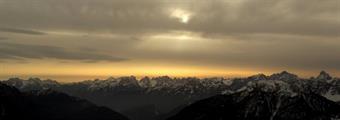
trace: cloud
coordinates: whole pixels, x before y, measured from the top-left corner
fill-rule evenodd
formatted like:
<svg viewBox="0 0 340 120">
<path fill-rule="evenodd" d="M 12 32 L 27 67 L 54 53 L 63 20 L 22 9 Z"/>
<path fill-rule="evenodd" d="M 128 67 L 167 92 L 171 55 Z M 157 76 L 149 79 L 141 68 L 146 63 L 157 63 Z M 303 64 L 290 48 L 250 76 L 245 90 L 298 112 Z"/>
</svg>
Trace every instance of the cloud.
<svg viewBox="0 0 340 120">
<path fill-rule="evenodd" d="M 243 2 L 235 3 L 227 3 L 223 1 L 207 2 L 206 7 L 200 11 L 192 20 L 192 25 L 188 27 L 192 30 L 209 34 L 247 34 L 261 33 L 274 34 L 287 34 L 296 35 L 319 36 L 339 36 L 340 28 L 340 18 L 339 20 L 340 9 L 336 0 L 330 1 L 320 1 L 310 0 L 301 2 L 294 0 L 275 1 L 261 0 L 243 0 Z"/>
<path fill-rule="evenodd" d="M 318 1 L 320 0 L 289 0 L 279 1 L 257 0 L 241 0 L 237 1 L 231 0 L 214 0 L 210 1 L 204 0 L 190 0 L 186 1 L 178 0 L 166 0 L 162 1 L 156 0 L 90 0 L 37 0 L 33 1 L 17 0 L 0 2 L 0 25 L 14 26 L 20 28 L 51 30 L 59 30 L 95 32 L 108 31 L 115 33 L 141 34 L 146 33 L 155 33 L 180 30 L 198 32 L 206 34 L 219 34 L 224 35 L 261 33 L 305 35 L 317 36 L 338 36 L 340 31 L 340 21 L 339 17 L 340 11 L 338 0 Z M 193 14 L 188 24 L 184 24 L 171 16 L 171 9 L 183 9 Z M 191 5 L 195 2 L 195 6 Z"/>
<path fill-rule="evenodd" d="M 9 38 L 4 37 L 0 37 L 0 41 L 3 40 L 7 40 Z"/>
<path fill-rule="evenodd" d="M 46 33 L 38 31 L 25 29 L 10 28 L 0 28 L 0 32 L 5 32 L 14 33 L 21 34 L 36 35 L 45 35 Z"/>
<path fill-rule="evenodd" d="M 60 47 L 43 45 L 34 45 L 15 43 L 1 42 L 0 47 L 0 59 L 5 60 L 14 60 L 35 59 L 41 59 L 48 58 L 66 60 L 75 60 L 87 62 L 89 61 L 93 62 L 104 61 L 114 62 L 126 60 L 125 58 L 115 57 L 108 54 L 98 53 L 86 51 L 87 52 L 77 50 L 73 50 Z"/>
<path fill-rule="evenodd" d="M 185 64 L 222 67 L 273 68 L 321 69 L 340 69 L 339 47 L 340 29 L 340 13 L 339 0 L 236 0 L 113 0 L 4 0 L 0 1 L 0 26 L 6 26 L 5 30 L 0 30 L 1 37 L 9 37 L 14 43 L 0 43 L 0 59 L 7 59 L 32 58 L 34 59 L 51 58 L 70 60 L 79 60 L 89 63 L 100 61 L 119 61 L 122 59 L 106 54 L 111 52 L 117 55 L 144 61 L 157 61 L 163 63 Z M 171 10 L 178 10 L 183 11 L 191 17 L 186 24 L 182 23 L 178 17 L 183 17 L 183 15 L 172 16 L 176 11 Z M 42 36 L 20 36 L 24 34 L 30 34 L 35 32 L 49 34 Z M 171 36 L 167 39 L 148 39 L 160 35 Z M 180 40 L 178 36 L 191 37 L 199 40 Z M 1 32 L 5 32 L 20 33 L 7 35 Z M 79 46 L 89 47 L 81 50 Z M 82 37 L 72 34 L 80 33 Z M 43 44 L 50 46 L 41 46 Z"/>
<path fill-rule="evenodd" d="M 144 48 L 150 48 L 136 53 L 135 57 L 141 57 L 148 58 L 153 60 L 166 61 L 169 63 L 174 63 L 187 65 L 189 64 L 194 65 L 215 66 L 225 68 L 264 68 L 271 69 L 276 68 L 281 70 L 286 69 L 321 70 L 319 69 L 340 69 L 340 65 L 339 63 L 340 59 L 338 46 L 340 46 L 338 39 L 331 38 L 298 36 L 271 34 L 273 35 L 263 34 L 256 35 L 250 35 L 239 37 L 227 38 L 223 40 L 208 40 L 176 41 L 169 41 L 157 39 Z"/>
</svg>

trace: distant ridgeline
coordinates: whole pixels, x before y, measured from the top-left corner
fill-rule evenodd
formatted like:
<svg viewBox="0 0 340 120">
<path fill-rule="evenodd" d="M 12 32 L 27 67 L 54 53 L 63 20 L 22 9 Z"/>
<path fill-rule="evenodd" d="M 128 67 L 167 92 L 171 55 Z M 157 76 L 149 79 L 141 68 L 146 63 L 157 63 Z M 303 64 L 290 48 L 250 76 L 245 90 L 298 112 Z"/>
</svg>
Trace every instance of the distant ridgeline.
<svg viewBox="0 0 340 120">
<path fill-rule="evenodd" d="M 227 79 L 221 78 L 207 78 L 203 79 L 195 78 L 172 78 L 165 76 L 152 78 L 146 77 L 139 80 L 132 76 L 130 77 L 109 78 L 105 80 L 91 80 L 80 82 L 63 84 L 50 80 L 41 80 L 37 78 L 32 78 L 28 80 L 22 80 L 18 78 L 12 78 L 1 82 L 16 88 L 23 92 L 53 90 L 63 92 L 73 96 L 89 100 L 95 104 L 108 107 L 121 113 L 133 120 L 160 120 L 164 119 L 179 120 L 217 120 L 230 118 L 234 120 L 311 120 L 322 120 L 335 119 L 339 117 L 339 104 L 335 102 L 340 102 L 340 79 L 331 77 L 329 74 L 323 71 L 316 77 L 305 79 L 300 78 L 296 75 L 284 71 L 268 76 L 260 74 L 244 78 Z"/>
</svg>

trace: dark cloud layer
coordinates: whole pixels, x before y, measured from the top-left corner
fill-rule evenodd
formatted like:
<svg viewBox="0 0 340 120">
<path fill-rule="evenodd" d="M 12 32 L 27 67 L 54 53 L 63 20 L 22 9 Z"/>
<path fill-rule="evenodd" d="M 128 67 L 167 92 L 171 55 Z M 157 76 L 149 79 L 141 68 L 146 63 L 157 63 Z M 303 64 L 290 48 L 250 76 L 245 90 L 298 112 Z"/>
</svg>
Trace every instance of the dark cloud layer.
<svg viewBox="0 0 340 120">
<path fill-rule="evenodd" d="M 4 39 L 11 38 L 0 44 L 0 59 L 14 59 L 31 58 L 35 59 L 52 58 L 70 60 L 79 60 L 90 63 L 100 61 L 120 61 L 124 59 L 105 54 L 111 52 L 131 59 L 149 61 L 160 61 L 164 63 L 179 63 L 208 66 L 212 64 L 219 67 L 237 67 L 316 69 L 335 69 L 340 70 L 340 48 L 340 0 L 54 0 L 53 0 L 0 0 L 0 34 Z M 176 9 L 191 15 L 188 23 L 183 23 L 172 15 Z M 87 46 L 87 49 L 74 48 L 74 45 Z M 201 40 L 180 40 L 186 37 Z M 5 33 L 17 33 L 9 36 Z M 41 42 L 48 45 L 42 47 Z M 24 37 L 21 35 L 31 35 Z"/>
<path fill-rule="evenodd" d="M 29 59 L 40 59 L 49 58 L 65 60 L 75 60 L 87 62 L 88 61 L 96 62 L 99 61 L 110 61 L 112 62 L 125 60 L 127 60 L 119 57 L 115 57 L 107 54 L 103 54 L 90 52 L 86 52 L 75 50 L 71 50 L 60 47 L 53 46 L 39 45 L 20 44 L 16 43 L 1 42 L 0 45 L 0 59 L 9 60 L 23 60 L 28 58 Z"/>
<path fill-rule="evenodd" d="M 190 0 L 186 1 L 174 0 L 171 1 L 167 0 L 162 1 L 156 0 L 74 0 L 37 0 L 33 1 L 21 0 L 13 0 L 9 1 L 2 1 L 0 4 L 1 25 L 10 25 L 19 27 L 23 27 L 45 29 L 60 29 L 84 31 L 110 31 L 116 33 L 134 33 L 157 32 L 176 30 L 196 31 L 208 34 L 240 34 L 263 33 L 290 34 L 307 35 L 338 36 L 340 31 L 340 16 L 339 0 L 329 0 L 325 1 L 315 0 L 303 0 L 299 1 L 295 0 L 273 1 L 263 0 L 242 0 L 238 1 L 230 0 L 214 0 L 210 1 L 204 0 Z M 170 17 L 171 9 L 183 9 L 193 14 L 190 20 L 189 24 L 183 24 Z"/>
</svg>

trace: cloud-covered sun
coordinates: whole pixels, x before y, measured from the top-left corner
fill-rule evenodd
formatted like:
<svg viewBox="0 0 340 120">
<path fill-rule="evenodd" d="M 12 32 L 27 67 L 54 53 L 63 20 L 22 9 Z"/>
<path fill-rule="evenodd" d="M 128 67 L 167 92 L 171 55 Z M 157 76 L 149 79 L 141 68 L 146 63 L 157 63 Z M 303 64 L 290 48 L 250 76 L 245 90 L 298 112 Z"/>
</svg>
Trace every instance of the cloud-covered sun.
<svg viewBox="0 0 340 120">
<path fill-rule="evenodd" d="M 188 11 L 178 8 L 174 9 L 172 9 L 171 12 L 171 17 L 175 18 L 179 20 L 179 22 L 184 23 L 185 23 L 185 24 L 189 22 L 192 16 L 192 15 L 193 14 Z"/>
</svg>

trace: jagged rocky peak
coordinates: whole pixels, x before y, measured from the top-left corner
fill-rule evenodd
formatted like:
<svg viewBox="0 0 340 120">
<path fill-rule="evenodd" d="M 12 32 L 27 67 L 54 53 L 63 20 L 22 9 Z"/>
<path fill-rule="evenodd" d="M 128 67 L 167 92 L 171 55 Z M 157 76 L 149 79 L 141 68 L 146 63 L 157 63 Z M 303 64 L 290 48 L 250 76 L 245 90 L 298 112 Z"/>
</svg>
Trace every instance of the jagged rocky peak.
<svg viewBox="0 0 340 120">
<path fill-rule="evenodd" d="M 156 77 L 151 79 L 151 81 L 154 81 L 155 82 L 155 86 L 162 86 L 167 87 L 172 86 L 174 82 L 173 79 L 168 76 L 162 76 L 160 77 Z"/>
<path fill-rule="evenodd" d="M 319 75 L 318 75 L 316 79 L 323 80 L 332 80 L 332 77 L 330 76 L 331 75 L 324 71 L 321 71 Z"/>
<path fill-rule="evenodd" d="M 133 87 L 137 86 L 138 87 L 139 85 L 137 80 L 135 76 L 128 76 L 124 77 L 120 77 L 118 78 L 110 77 L 105 80 L 98 80 L 90 81 L 87 83 L 91 86 L 88 87 L 91 89 L 100 89 L 105 88 L 122 87 Z"/>
<path fill-rule="evenodd" d="M 201 81 L 204 87 L 217 87 L 224 86 L 225 85 L 225 81 L 226 83 L 228 84 L 232 84 L 231 83 L 227 83 L 228 82 L 229 82 L 231 81 L 227 81 L 227 82 L 226 81 L 222 78 L 216 78 L 218 77 L 214 78 L 206 78 Z"/>
<path fill-rule="evenodd" d="M 35 81 L 40 82 L 42 80 L 39 78 L 34 78 L 32 77 L 27 80 L 31 81 Z"/>
<path fill-rule="evenodd" d="M 39 78 L 32 78 L 32 77 L 28 79 L 27 82 L 29 82 L 31 84 L 40 84 L 44 82 Z"/>
<path fill-rule="evenodd" d="M 193 88 L 202 87 L 202 84 L 200 79 L 195 77 L 189 77 L 185 78 L 175 78 L 174 80 L 176 88 L 177 87 Z"/>
<path fill-rule="evenodd" d="M 269 77 L 264 74 L 261 73 L 259 74 L 248 77 L 248 79 L 255 80 L 267 80 L 268 78 Z"/>
<path fill-rule="evenodd" d="M 6 81 L 3 81 L 5 84 L 13 86 L 22 86 L 23 82 L 22 83 L 23 80 L 19 78 L 10 78 Z"/>
<path fill-rule="evenodd" d="M 272 80 L 297 80 L 298 78 L 298 76 L 294 74 L 290 73 L 286 71 L 284 71 L 280 73 L 276 73 L 270 76 L 269 79 Z"/>
<path fill-rule="evenodd" d="M 6 81 L 3 81 L 4 84 L 8 85 L 13 86 L 21 90 L 21 91 L 38 90 L 45 89 L 58 86 L 60 85 L 57 81 L 48 79 L 46 80 L 42 80 L 38 78 L 30 78 L 26 80 L 25 80 L 18 78 L 11 78 Z"/>
<path fill-rule="evenodd" d="M 273 93 L 277 93 L 288 96 L 295 96 L 299 93 L 294 92 L 291 87 L 288 83 L 282 81 L 272 80 L 264 80 L 262 81 L 252 82 L 248 83 L 246 92 L 247 91 L 249 92 L 251 91 L 258 90 L 260 91 Z"/>
<path fill-rule="evenodd" d="M 118 78 L 119 80 L 119 85 L 122 86 L 139 86 L 138 82 L 135 76 L 130 76 L 128 77 L 122 77 Z"/>
<path fill-rule="evenodd" d="M 142 87 L 151 87 L 152 85 L 149 77 L 147 76 L 143 77 L 139 82 L 139 85 Z"/>
<path fill-rule="evenodd" d="M 17 78 L 9 78 L 8 81 L 21 81 L 23 79 Z"/>
<path fill-rule="evenodd" d="M 177 81 L 176 82 L 184 84 L 199 84 L 200 83 L 200 79 L 195 77 L 189 77 L 185 78 L 177 78 L 173 79 Z"/>
<path fill-rule="evenodd" d="M 15 84 L 15 83 L 17 84 L 22 83 L 24 82 L 34 84 L 32 83 L 45 84 L 59 84 L 57 81 L 49 79 L 43 80 L 42 80 L 39 78 L 30 78 L 26 80 L 18 78 L 9 78 L 6 82 Z"/>
</svg>

